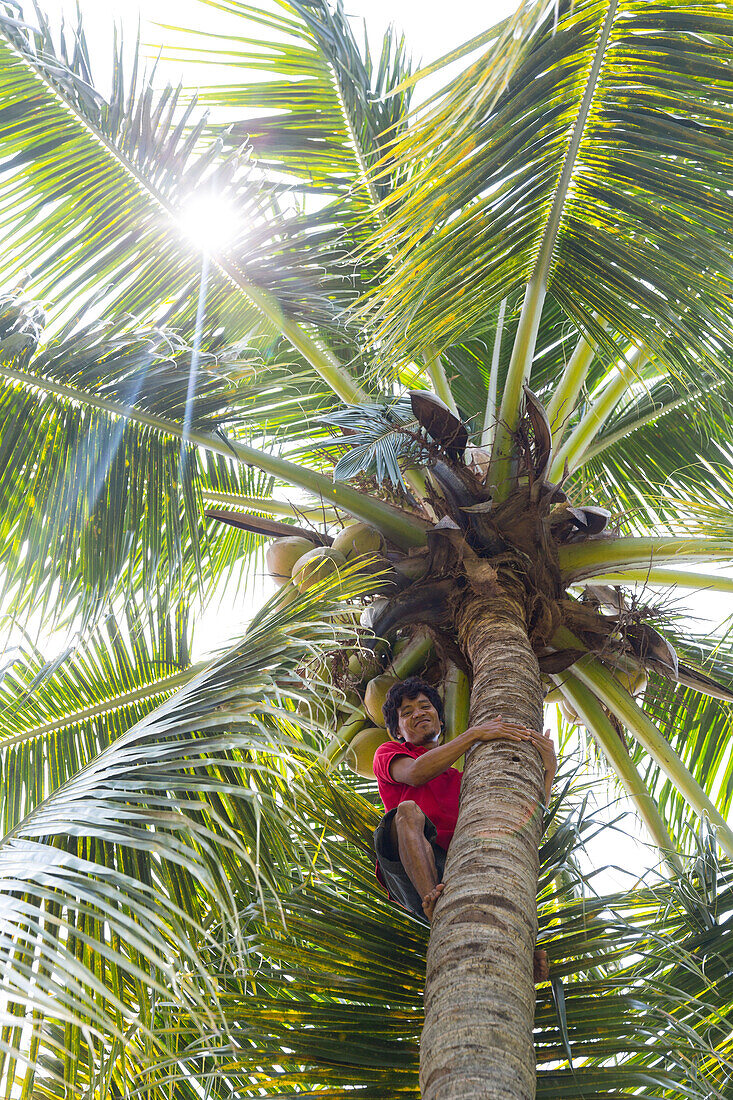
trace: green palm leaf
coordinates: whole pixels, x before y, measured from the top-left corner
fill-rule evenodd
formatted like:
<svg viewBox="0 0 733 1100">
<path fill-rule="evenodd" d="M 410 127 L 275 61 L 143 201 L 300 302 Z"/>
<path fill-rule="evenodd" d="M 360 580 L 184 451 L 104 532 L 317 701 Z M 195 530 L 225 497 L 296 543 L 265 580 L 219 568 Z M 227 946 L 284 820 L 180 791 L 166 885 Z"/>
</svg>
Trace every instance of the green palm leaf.
<svg viewBox="0 0 733 1100">
<path fill-rule="evenodd" d="M 191 352 L 163 332 L 129 332 L 126 326 L 94 325 L 70 327 L 32 356 L 13 354 L 12 344 L 20 337 L 8 324 L 24 309 L 17 301 L 5 301 L 0 392 L 0 429 L 3 457 L 0 491 L 3 515 L 4 591 L 18 590 L 17 611 L 32 606 L 43 615 L 47 608 L 55 614 L 77 601 L 82 615 L 99 615 L 120 580 L 137 574 L 145 592 L 159 586 L 173 597 L 181 591 L 185 572 L 201 568 L 201 506 L 195 451 L 175 438 L 188 425 L 212 429 L 232 414 L 227 381 L 208 369 L 206 359 L 191 394 Z M 127 423 L 113 413 L 118 407 L 138 408 L 143 424 Z M 172 432 L 168 437 L 144 424 L 157 425 L 163 411 Z M 93 392 L 101 407 L 89 411 L 78 401 Z"/>
<path fill-rule="evenodd" d="M 426 574 L 371 610 L 392 644 L 429 616 L 438 641 L 427 674 L 438 680 L 448 657 L 473 665 L 472 714 L 506 707 L 541 720 L 540 670 L 576 707 L 666 855 L 668 882 L 652 875 L 628 893 L 597 894 L 578 852 L 600 827 L 587 807 L 592 787 L 605 790 L 591 749 L 585 779 L 553 803 L 541 849 L 540 938 L 550 955 L 554 984 L 539 991 L 535 1033 L 541 1096 L 725 1097 L 730 1066 L 729 868 L 731 780 L 728 706 L 654 676 L 641 706 L 623 686 L 623 668 L 640 664 L 630 628 L 653 622 L 687 664 L 733 684 L 729 638 L 682 622 L 679 592 L 709 587 L 709 568 L 731 559 L 730 392 L 730 13 L 715 0 L 685 5 L 625 0 L 525 3 L 515 16 L 449 56 L 472 58 L 438 95 L 408 115 L 412 77 L 402 42 L 388 34 L 378 60 L 359 46 L 341 4 L 276 0 L 269 6 L 201 0 L 207 32 L 175 32 L 178 56 L 207 61 L 214 82 L 197 102 L 142 75 L 139 47 L 128 79 L 117 49 L 111 96 L 96 93 L 83 28 L 72 44 L 6 16 L 0 22 L 0 274 L 49 304 L 50 316 L 16 295 L 0 302 L 0 524 L 6 621 L 32 632 L 52 621 L 77 634 L 48 665 L 29 642 L 0 685 L 0 743 L 8 834 L 0 844 L 3 983 L 0 1072 L 6 1096 L 175 1096 L 414 1095 L 426 931 L 375 890 L 369 836 L 379 805 L 367 781 L 322 770 L 335 725 L 363 700 L 341 650 L 365 638 L 354 616 L 376 593 L 356 565 L 341 566 L 339 601 L 327 584 L 301 598 L 289 584 L 236 647 L 169 696 L 187 666 L 186 645 L 162 624 L 175 606 L 198 609 L 215 590 L 229 606 L 257 568 L 261 539 L 203 522 L 203 505 L 269 515 L 328 534 L 348 515 L 378 528 L 391 575 Z M 431 474 L 429 445 L 401 483 L 406 422 L 384 418 L 427 384 L 467 424 L 474 449 Z M 240 223 L 230 247 L 205 257 L 182 237 L 178 217 L 191 189 L 234 203 Z M 493 807 L 492 779 L 490 746 L 467 756 L 463 801 Z M 441 950 L 446 921 L 483 930 L 451 885 L 451 868 L 430 951 Z M 599 575 L 628 592 L 620 619 L 597 611 Z M 534 923 L 534 841 L 525 852 L 525 929 Z M 532 1012 L 523 1012 L 523 1092 L 531 1091 Z M 461 616 L 479 607 L 500 629 L 484 637 Z M 518 647 L 502 657 L 501 626 L 510 626 Z M 99 626 L 112 607 L 121 625 Z"/>
<path fill-rule="evenodd" d="M 372 474 L 379 485 L 387 479 L 395 486 L 405 487 L 399 460 L 417 465 L 421 457 L 420 441 L 414 437 L 420 433 L 420 426 L 411 408 L 409 396 L 387 405 L 361 405 L 339 410 L 324 417 L 326 423 L 339 427 L 348 433 L 348 450 L 340 457 L 333 470 L 334 480 L 348 480 L 360 474 Z"/>
<path fill-rule="evenodd" d="M 52 279 L 66 282 L 66 294 L 54 296 L 57 309 L 79 308 L 80 301 L 100 298 L 98 286 L 105 287 L 104 304 L 111 313 L 130 312 L 149 323 L 161 320 L 157 287 L 166 282 L 169 304 L 163 316 L 185 333 L 193 334 L 201 269 L 194 247 L 186 242 L 180 226 L 180 201 L 171 201 L 135 162 L 83 114 L 45 75 L 35 59 L 13 33 L 3 40 L 6 118 L 4 130 L 6 165 L 0 191 L 0 232 L 11 233 L 13 244 L 6 253 L 1 277 L 15 281 L 21 272 L 32 274 L 34 293 L 43 296 Z M 288 315 L 287 303 L 274 300 L 255 273 L 262 268 L 262 224 L 268 201 L 246 167 L 235 161 L 218 162 L 204 180 L 194 164 L 188 184 L 192 190 L 210 187 L 218 202 L 235 202 L 243 226 L 254 225 L 250 275 L 241 269 L 247 244 L 234 245 L 231 260 L 219 258 L 208 273 L 208 313 L 217 315 L 230 341 L 247 336 L 266 350 L 281 332 L 333 384 L 343 399 L 356 401 L 364 395 L 330 354 Z M 279 233 L 288 236 L 287 227 L 278 216 Z M 53 153 L 54 173 L 48 173 L 48 157 Z M 288 280 L 284 266 L 279 272 Z"/>
<path fill-rule="evenodd" d="M 63 785 L 129 728 L 193 676 L 188 653 L 189 645 L 186 615 L 182 613 L 173 622 L 164 615 L 138 614 L 130 603 L 124 625 L 110 619 L 78 647 L 48 662 L 34 646 L 27 644 L 11 655 L 0 685 L 0 767 L 4 780 L 2 811 L 3 833 L 9 831 L 53 791 Z"/>
<path fill-rule="evenodd" d="M 130 1073 L 156 1076 L 155 1064 L 175 1055 L 176 1046 L 228 1031 L 210 960 L 222 950 L 235 971 L 247 954 L 239 910 L 252 903 L 259 912 L 266 893 L 275 898 L 299 867 L 308 867 L 307 836 L 317 846 L 318 834 L 308 822 L 310 799 L 295 753 L 303 753 L 282 694 L 299 686 L 296 668 L 313 646 L 337 639 L 339 630 L 313 615 L 328 607 L 302 601 L 287 612 L 275 606 L 251 626 L 244 642 L 131 727 L 52 792 L 6 835 L 1 844 L 3 990 L 11 1011 L 1 1038 L 0 1073 L 12 1082 L 23 1031 L 13 1026 L 13 1005 L 32 1010 L 31 1059 L 24 1086 L 31 1087 L 35 1070 L 75 1088 L 87 1070 L 77 1057 L 85 1047 L 91 1069 L 98 1073 L 110 1057 L 131 1058 Z M 169 1037 L 159 1018 L 170 1019 L 165 1005 L 184 1005 L 195 1014 Z M 45 683 L 45 696 L 58 695 L 58 677 Z M 289 751 L 283 740 L 283 722 L 291 731 Z M 53 1063 L 62 1049 L 67 1052 L 57 1071 Z M 93 702 L 96 690 L 90 683 L 87 698 Z M 132 1044 L 127 1028 L 136 1019 Z"/>
<path fill-rule="evenodd" d="M 716 277 L 729 252 L 726 172 L 717 150 L 725 146 L 730 106 L 724 57 L 730 32 L 727 13 L 711 7 L 705 11 L 620 0 L 572 171 L 572 184 L 560 213 L 549 287 L 568 315 L 585 328 L 594 311 L 627 337 L 642 340 L 679 374 L 691 378 L 689 354 L 717 376 L 727 370 L 710 353 L 710 338 L 729 339 L 727 289 Z M 389 240 L 395 259 L 373 302 L 381 338 L 401 354 L 412 355 L 430 338 L 442 347 L 467 334 L 485 309 L 528 281 L 550 211 L 607 5 L 590 0 L 582 5 L 561 5 L 556 29 L 551 12 L 524 38 L 518 59 L 509 35 L 472 68 L 398 145 L 395 156 L 405 164 L 425 161 L 403 186 L 374 247 Z M 666 337 L 673 333 L 689 353 L 685 360 Z M 513 58 L 506 86 L 491 77 L 508 65 Z M 685 241 L 674 236 L 678 217 L 685 220 Z M 415 241 L 414 224 L 435 227 Z M 630 69 L 640 76 L 628 95 L 627 75 Z M 677 164 L 685 163 L 684 181 Z"/>
<path fill-rule="evenodd" d="M 348 1084 L 369 1096 L 418 1096 L 417 1067 L 426 929 L 383 899 L 376 887 L 365 841 L 375 817 L 372 807 L 334 784 L 320 792 L 320 819 L 327 842 L 309 880 L 284 899 L 287 926 L 261 925 L 253 943 L 259 959 L 250 984 L 229 989 L 236 1054 L 226 1071 L 233 1091 L 254 1096 L 264 1087 L 270 1096 L 335 1095 Z M 725 1073 L 725 1054 L 712 1057 L 710 1047 L 700 1043 L 690 1025 L 705 1020 L 723 1039 L 726 1026 L 715 1014 L 726 1005 L 731 988 L 713 994 L 701 969 L 700 947 L 714 968 L 726 936 L 716 925 L 703 936 L 692 906 L 693 882 L 684 894 L 668 887 L 602 897 L 577 889 L 582 883 L 570 854 L 578 838 L 599 828 L 590 813 L 568 805 L 554 808 L 555 823 L 544 844 L 540 900 L 540 941 L 548 949 L 554 976 L 563 984 L 565 1009 L 562 1024 L 548 986 L 540 990 L 537 1012 L 538 1095 L 603 1097 L 608 1089 L 620 1089 L 619 1095 L 634 1095 L 642 1083 L 655 1079 L 659 1096 L 714 1096 Z M 730 903 L 729 872 L 723 870 L 715 901 L 720 918 Z M 574 1063 L 569 1069 L 562 1034 Z"/>
</svg>

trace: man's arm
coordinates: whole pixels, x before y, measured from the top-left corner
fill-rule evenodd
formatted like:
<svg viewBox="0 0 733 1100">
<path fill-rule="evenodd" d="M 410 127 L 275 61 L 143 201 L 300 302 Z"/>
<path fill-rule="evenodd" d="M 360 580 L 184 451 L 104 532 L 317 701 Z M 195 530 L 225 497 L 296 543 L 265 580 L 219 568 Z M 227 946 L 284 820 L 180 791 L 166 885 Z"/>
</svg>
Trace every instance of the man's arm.
<svg viewBox="0 0 733 1100">
<path fill-rule="evenodd" d="M 530 740 L 537 745 L 538 739 L 545 741 L 542 735 L 528 729 L 520 724 L 506 720 L 501 715 L 486 723 L 469 729 L 462 734 L 445 744 L 436 747 L 416 759 L 403 754 L 397 755 L 390 761 L 389 768 L 390 776 L 396 782 L 418 787 L 423 785 L 442 773 L 456 761 L 475 743 L 481 741 L 485 742 L 501 738 L 516 741 Z"/>
</svg>

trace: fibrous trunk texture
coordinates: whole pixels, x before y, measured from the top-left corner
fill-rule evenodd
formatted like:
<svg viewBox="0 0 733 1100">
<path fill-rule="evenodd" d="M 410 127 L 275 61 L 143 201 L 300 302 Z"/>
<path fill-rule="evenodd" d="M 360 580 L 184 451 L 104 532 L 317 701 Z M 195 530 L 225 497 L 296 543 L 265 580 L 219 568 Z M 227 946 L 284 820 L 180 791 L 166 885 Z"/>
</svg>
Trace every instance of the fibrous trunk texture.
<svg viewBox="0 0 733 1100">
<path fill-rule="evenodd" d="M 535 1096 L 534 1009 L 533 954 L 537 929 L 536 899 L 544 769 L 534 746 L 501 740 L 475 746 L 467 755 L 457 829 L 448 854 L 445 892 L 436 910 L 428 950 L 420 1076 L 422 1100 L 528 1100 Z M 474 674 L 470 718 L 473 726 L 500 714 L 539 730 L 543 719 L 542 695 L 538 665 L 527 638 L 521 605 L 506 596 L 469 598 L 458 615 L 460 646 L 471 662 Z"/>
</svg>

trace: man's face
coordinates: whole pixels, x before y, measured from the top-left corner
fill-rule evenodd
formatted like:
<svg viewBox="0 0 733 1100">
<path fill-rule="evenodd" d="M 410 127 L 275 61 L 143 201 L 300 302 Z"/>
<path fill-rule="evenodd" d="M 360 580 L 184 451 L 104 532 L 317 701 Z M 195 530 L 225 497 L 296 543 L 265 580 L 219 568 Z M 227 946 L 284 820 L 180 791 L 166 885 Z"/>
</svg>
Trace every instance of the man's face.
<svg viewBox="0 0 733 1100">
<path fill-rule="evenodd" d="M 418 746 L 427 746 L 437 742 L 441 728 L 441 723 L 437 710 L 424 694 L 420 693 L 413 699 L 404 698 L 398 710 L 398 733 L 407 743 Z"/>
</svg>

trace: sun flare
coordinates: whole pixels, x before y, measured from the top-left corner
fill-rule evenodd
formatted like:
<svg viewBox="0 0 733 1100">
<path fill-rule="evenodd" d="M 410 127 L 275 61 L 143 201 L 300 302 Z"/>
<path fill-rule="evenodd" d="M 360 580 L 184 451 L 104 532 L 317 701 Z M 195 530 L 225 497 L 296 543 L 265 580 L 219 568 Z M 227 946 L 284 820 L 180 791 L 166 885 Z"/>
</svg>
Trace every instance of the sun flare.
<svg viewBox="0 0 733 1100">
<path fill-rule="evenodd" d="M 231 203 L 219 196 L 205 195 L 193 195 L 182 206 L 180 217 L 180 224 L 183 232 L 202 252 L 213 253 L 221 251 L 229 245 L 236 235 L 238 227 L 238 218 L 237 211 Z"/>
</svg>

